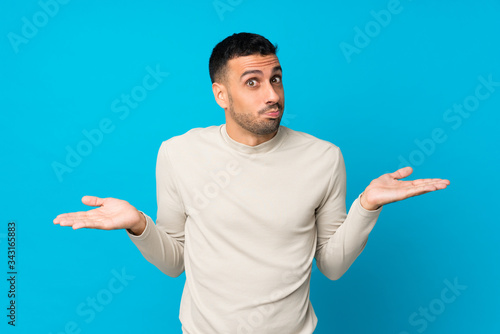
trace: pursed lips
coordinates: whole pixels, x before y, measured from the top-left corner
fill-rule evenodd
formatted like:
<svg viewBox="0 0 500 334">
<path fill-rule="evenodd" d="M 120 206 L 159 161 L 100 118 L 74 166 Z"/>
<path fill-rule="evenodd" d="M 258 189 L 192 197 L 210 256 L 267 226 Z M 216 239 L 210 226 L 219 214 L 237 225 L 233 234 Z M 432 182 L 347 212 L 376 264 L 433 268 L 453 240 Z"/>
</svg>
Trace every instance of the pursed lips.
<svg viewBox="0 0 500 334">
<path fill-rule="evenodd" d="M 278 109 L 274 110 L 273 110 L 265 112 L 265 114 L 275 113 L 279 113 L 281 111 Z"/>
</svg>

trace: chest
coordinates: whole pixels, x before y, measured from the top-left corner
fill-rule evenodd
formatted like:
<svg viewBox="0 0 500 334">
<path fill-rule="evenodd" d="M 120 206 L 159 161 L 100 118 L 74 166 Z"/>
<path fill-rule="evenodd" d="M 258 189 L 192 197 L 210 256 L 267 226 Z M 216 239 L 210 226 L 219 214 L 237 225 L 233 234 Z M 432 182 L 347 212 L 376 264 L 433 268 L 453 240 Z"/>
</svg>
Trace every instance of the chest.
<svg viewBox="0 0 500 334">
<path fill-rule="evenodd" d="M 310 232 L 314 227 L 315 210 L 325 195 L 331 173 L 322 161 L 315 161 L 303 156 L 291 158 L 277 154 L 271 156 L 246 156 L 230 154 L 209 155 L 205 156 L 201 153 L 197 164 L 183 167 L 184 174 L 179 172 L 178 185 L 189 223 L 203 225 L 198 227 L 213 231 L 223 231 L 220 233 L 230 233 L 234 231 L 241 235 L 256 236 L 266 234 L 278 234 L 284 237 L 291 237 Z"/>
</svg>

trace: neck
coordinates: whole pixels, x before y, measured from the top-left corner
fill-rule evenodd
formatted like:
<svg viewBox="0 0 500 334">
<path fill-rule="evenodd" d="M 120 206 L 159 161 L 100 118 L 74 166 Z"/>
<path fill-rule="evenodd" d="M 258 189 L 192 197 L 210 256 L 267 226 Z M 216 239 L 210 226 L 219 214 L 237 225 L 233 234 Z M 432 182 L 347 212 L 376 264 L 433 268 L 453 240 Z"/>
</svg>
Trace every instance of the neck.
<svg viewBox="0 0 500 334">
<path fill-rule="evenodd" d="M 231 122 L 226 122 L 226 130 L 228 135 L 235 141 L 245 145 L 252 146 L 256 146 L 265 142 L 271 139 L 275 136 L 278 131 L 278 129 L 272 133 L 264 135 L 258 135 L 248 131 L 235 124 Z"/>
</svg>

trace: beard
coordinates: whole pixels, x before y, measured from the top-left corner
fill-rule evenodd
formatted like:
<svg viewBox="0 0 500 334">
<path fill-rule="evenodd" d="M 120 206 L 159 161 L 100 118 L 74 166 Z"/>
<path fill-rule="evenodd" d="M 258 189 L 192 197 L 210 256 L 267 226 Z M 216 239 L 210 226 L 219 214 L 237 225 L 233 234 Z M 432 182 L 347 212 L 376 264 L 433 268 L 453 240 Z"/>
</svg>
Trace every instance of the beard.
<svg viewBox="0 0 500 334">
<path fill-rule="evenodd" d="M 277 131 L 280 125 L 280 122 L 284 111 L 283 109 L 283 105 L 279 103 L 269 106 L 259 111 L 258 114 L 261 115 L 271 110 L 277 110 L 281 111 L 281 115 L 277 118 L 268 118 L 260 119 L 256 118 L 253 114 L 249 113 L 236 113 L 234 110 L 233 102 L 232 98 L 230 94 L 228 94 L 229 102 L 229 112 L 234 121 L 241 127 L 246 130 L 256 135 L 266 135 L 271 134 Z"/>
</svg>

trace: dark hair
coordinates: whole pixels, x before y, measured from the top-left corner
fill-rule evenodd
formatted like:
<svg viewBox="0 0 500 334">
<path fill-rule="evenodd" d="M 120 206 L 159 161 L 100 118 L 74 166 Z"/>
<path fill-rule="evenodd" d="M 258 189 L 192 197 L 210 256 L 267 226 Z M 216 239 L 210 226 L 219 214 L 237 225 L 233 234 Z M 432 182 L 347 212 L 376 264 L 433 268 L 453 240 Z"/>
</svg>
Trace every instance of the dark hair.
<svg viewBox="0 0 500 334">
<path fill-rule="evenodd" d="M 259 54 L 264 56 L 267 55 L 276 54 L 278 48 L 277 44 L 273 45 L 270 41 L 261 35 L 250 33 L 236 33 L 226 38 L 215 46 L 209 60 L 209 72 L 212 83 L 217 81 L 221 81 L 228 61 L 237 57 Z"/>
</svg>

